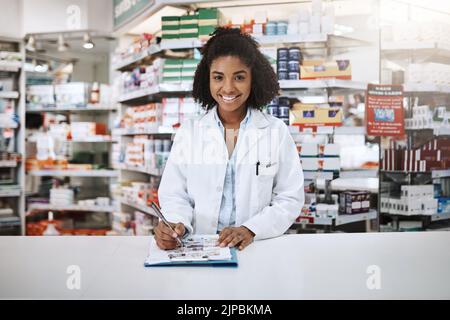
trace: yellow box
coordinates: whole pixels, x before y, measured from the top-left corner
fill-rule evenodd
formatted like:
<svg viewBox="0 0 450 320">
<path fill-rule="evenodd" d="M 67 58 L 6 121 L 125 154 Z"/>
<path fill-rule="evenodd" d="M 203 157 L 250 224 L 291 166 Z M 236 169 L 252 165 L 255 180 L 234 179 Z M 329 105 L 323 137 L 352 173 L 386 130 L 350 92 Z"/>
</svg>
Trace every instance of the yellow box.
<svg viewBox="0 0 450 320">
<path fill-rule="evenodd" d="M 351 80 L 351 65 L 349 60 L 337 60 L 333 61 L 313 60 L 304 60 L 300 68 L 300 79 L 306 80 L 309 79 L 314 79 L 333 78 L 338 79 Z"/>
<path fill-rule="evenodd" d="M 337 126 L 342 124 L 342 116 L 343 112 L 341 107 L 330 107 L 327 105 L 311 105 L 296 103 L 290 111 L 290 125 L 318 125 L 316 126 L 336 125 Z"/>
</svg>

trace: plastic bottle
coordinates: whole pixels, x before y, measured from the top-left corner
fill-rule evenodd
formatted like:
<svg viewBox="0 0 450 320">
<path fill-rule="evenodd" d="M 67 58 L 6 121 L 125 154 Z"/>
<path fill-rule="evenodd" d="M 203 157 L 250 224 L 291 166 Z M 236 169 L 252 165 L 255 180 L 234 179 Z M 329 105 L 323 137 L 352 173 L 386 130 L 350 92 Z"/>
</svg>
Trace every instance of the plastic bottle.
<svg viewBox="0 0 450 320">
<path fill-rule="evenodd" d="M 53 220 L 53 213 L 54 212 L 50 211 L 48 213 L 48 222 L 49 222 L 46 229 L 43 233 L 44 236 L 56 236 L 60 235 L 54 224 L 55 224 Z"/>
</svg>

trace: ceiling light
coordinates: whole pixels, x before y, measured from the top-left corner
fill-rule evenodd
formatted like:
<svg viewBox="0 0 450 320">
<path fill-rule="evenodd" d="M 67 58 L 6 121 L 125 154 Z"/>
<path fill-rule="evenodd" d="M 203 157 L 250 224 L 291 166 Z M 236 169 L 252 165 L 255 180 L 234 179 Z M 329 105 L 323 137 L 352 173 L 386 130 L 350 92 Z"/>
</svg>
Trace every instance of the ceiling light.
<svg viewBox="0 0 450 320">
<path fill-rule="evenodd" d="M 58 37 L 58 51 L 61 52 L 67 51 L 67 50 L 69 47 L 70 46 L 66 43 L 65 43 L 63 34 L 60 34 Z"/>
<path fill-rule="evenodd" d="M 25 45 L 26 50 L 34 52 L 35 50 L 36 52 L 35 44 L 35 40 L 34 36 L 30 35 L 27 42 L 26 47 Z"/>
<path fill-rule="evenodd" d="M 86 49 L 90 49 L 94 48 L 95 45 L 94 44 L 91 39 L 90 35 L 87 32 L 85 35 L 84 33 L 83 41 L 84 39 L 83 47 Z"/>
</svg>

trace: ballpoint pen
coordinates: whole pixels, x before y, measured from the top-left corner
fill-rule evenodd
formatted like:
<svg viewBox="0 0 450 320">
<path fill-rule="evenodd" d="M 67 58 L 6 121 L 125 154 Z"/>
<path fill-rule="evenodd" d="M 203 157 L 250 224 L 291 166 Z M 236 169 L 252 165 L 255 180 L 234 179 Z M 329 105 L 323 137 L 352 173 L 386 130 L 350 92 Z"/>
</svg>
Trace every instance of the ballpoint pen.
<svg viewBox="0 0 450 320">
<path fill-rule="evenodd" d="M 155 212 L 158 216 L 163 222 L 173 233 L 177 234 L 177 238 L 176 238 L 181 247 L 184 247 L 184 244 L 180 237 L 172 227 L 170 224 L 163 215 L 160 209 L 156 203 L 152 202 L 151 205 L 151 206 Z"/>
</svg>

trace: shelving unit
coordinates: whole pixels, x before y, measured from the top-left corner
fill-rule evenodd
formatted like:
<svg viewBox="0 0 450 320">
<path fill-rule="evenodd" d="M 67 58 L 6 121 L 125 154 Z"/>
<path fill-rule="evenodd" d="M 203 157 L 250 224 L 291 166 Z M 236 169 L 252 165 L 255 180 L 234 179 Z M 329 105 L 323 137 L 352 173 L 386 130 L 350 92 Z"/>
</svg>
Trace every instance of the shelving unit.
<svg viewBox="0 0 450 320">
<path fill-rule="evenodd" d="M 24 56 L 25 56 L 23 44 L 21 39 L 15 39 L 0 37 L 0 51 L 13 52 L 21 59 L 7 60 L 0 61 L 0 82 L 5 78 L 13 79 L 13 87 L 0 91 L 0 106 L 12 105 L 12 112 L 17 115 L 18 121 L 14 120 L 0 125 L 0 131 L 2 143 L 2 147 L 0 151 L 15 152 L 21 155 L 21 161 L 12 161 L 4 160 L 0 161 L 0 167 L 3 170 L 9 170 L 11 178 L 0 183 L 0 197 L 9 207 L 13 209 L 13 216 L 0 216 L 0 234 L 13 235 L 20 234 L 24 234 L 25 208 L 24 194 L 25 184 L 24 159 L 25 152 L 24 135 L 24 127 L 23 123 L 25 118 L 24 105 L 25 80 L 23 66 Z M 4 139 L 10 139 L 9 143 L 3 143 Z"/>
<path fill-rule="evenodd" d="M 119 174 L 118 171 L 112 170 L 32 170 L 27 173 L 33 176 L 49 176 L 72 177 L 111 177 L 109 178 L 118 177 Z"/>
</svg>

